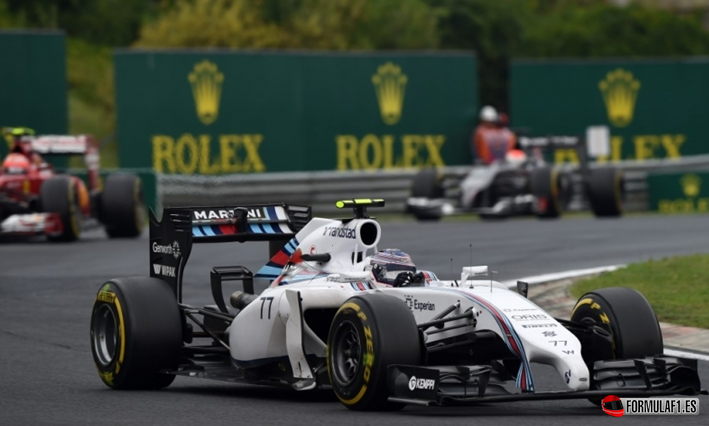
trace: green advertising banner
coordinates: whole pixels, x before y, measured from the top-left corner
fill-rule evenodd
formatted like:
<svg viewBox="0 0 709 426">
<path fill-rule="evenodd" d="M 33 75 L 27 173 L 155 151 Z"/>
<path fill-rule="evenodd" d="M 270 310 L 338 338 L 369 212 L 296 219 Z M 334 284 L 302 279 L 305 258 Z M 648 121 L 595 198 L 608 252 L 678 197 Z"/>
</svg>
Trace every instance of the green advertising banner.
<svg viewBox="0 0 709 426">
<path fill-rule="evenodd" d="M 40 134 L 68 134 L 68 115 L 65 55 L 65 38 L 63 33 L 55 31 L 8 31 L 0 31 L 0 127 L 30 127 Z M 8 139 L 7 143 L 0 143 L 0 156 L 5 155 L 12 140 Z"/>
<path fill-rule="evenodd" d="M 329 170 L 372 170 L 471 163 L 470 141 L 477 110 L 476 62 L 473 53 L 338 53 L 194 51 L 118 51 L 114 54 L 120 167 L 153 167 L 157 173 L 213 174 Z"/>
<path fill-rule="evenodd" d="M 709 171 L 699 172 L 652 174 L 647 177 L 649 209 L 662 213 L 678 213 L 709 212 Z"/>
<path fill-rule="evenodd" d="M 667 60 L 519 60 L 513 62 L 511 68 L 511 119 L 515 127 L 525 127 L 534 135 L 555 134 L 585 134 L 586 128 L 592 125 L 607 125 L 611 131 L 610 155 L 597 161 L 643 160 L 653 158 L 670 158 L 709 153 L 709 121 L 704 117 L 709 108 L 709 58 Z M 560 151 L 556 156 L 557 161 L 575 161 L 575 154 L 570 151 Z"/>
<path fill-rule="evenodd" d="M 0 127 L 30 127 L 40 134 L 68 134 L 67 88 L 66 77 L 66 50 L 64 46 L 64 33 L 57 31 L 44 31 L 2 30 L 0 34 L 0 95 L 3 99 L 0 103 Z M 6 137 L 6 143 L 0 143 L 0 156 L 4 157 L 12 140 Z"/>
</svg>

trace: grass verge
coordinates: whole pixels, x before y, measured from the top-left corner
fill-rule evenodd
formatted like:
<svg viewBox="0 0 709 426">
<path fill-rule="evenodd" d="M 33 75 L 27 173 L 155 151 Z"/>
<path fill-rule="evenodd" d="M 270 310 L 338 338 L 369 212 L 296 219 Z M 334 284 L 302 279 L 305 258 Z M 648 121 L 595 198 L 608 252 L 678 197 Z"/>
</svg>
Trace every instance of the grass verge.
<svg viewBox="0 0 709 426">
<path fill-rule="evenodd" d="M 642 293 L 653 307 L 660 321 L 681 325 L 705 328 L 709 328 L 709 253 L 689 256 L 667 258 L 629 265 L 625 268 L 575 283 L 570 290 L 573 297 L 578 298 L 586 292 L 601 288 L 622 286 L 634 288 Z"/>
</svg>

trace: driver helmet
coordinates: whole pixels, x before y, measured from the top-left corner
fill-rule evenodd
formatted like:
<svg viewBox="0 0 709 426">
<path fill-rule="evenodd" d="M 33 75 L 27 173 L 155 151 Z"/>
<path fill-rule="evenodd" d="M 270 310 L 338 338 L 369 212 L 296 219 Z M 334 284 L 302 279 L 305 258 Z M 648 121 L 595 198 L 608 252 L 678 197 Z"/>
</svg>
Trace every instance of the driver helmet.
<svg viewBox="0 0 709 426">
<path fill-rule="evenodd" d="M 416 273 L 416 268 L 409 255 L 399 249 L 384 249 L 369 257 L 364 270 L 371 270 L 377 281 L 384 284 L 393 285 L 398 275 L 403 272 L 409 271 L 412 273 Z"/>
<path fill-rule="evenodd" d="M 12 153 L 7 156 L 2 165 L 2 169 L 5 174 L 28 174 L 30 167 L 30 162 L 26 156 L 22 154 Z"/>
<path fill-rule="evenodd" d="M 480 110 L 479 120 L 483 122 L 496 123 L 498 122 L 498 114 L 495 108 L 491 106 L 485 106 Z"/>
<path fill-rule="evenodd" d="M 506 152 L 506 162 L 516 165 L 524 163 L 527 159 L 527 156 L 522 150 L 514 149 Z"/>
</svg>

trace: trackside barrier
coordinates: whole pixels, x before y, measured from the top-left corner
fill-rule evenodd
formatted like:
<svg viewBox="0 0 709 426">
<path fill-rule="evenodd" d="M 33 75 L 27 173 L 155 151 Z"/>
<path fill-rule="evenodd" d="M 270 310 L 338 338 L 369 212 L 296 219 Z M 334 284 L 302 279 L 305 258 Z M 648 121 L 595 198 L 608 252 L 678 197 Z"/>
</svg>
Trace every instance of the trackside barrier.
<svg viewBox="0 0 709 426">
<path fill-rule="evenodd" d="M 157 200 L 164 206 L 215 205 L 275 202 L 310 204 L 316 213 L 327 214 L 338 213 L 333 201 L 343 198 L 384 198 L 387 202 L 384 211 L 395 213 L 404 212 L 405 200 L 409 196 L 413 177 L 417 172 L 416 168 L 403 170 L 360 172 L 292 172 L 257 174 L 239 174 L 220 176 L 172 175 L 157 175 Z M 626 161 L 610 164 L 625 170 L 626 211 L 648 211 L 647 178 L 649 173 L 657 172 L 709 170 L 709 154 L 675 159 L 663 159 L 640 161 Z M 451 167 L 444 169 L 447 173 L 465 171 L 466 167 Z M 582 201 L 569 206 L 573 210 L 580 210 L 586 207 Z M 604 166 L 599 164 L 592 164 L 591 168 Z"/>
</svg>

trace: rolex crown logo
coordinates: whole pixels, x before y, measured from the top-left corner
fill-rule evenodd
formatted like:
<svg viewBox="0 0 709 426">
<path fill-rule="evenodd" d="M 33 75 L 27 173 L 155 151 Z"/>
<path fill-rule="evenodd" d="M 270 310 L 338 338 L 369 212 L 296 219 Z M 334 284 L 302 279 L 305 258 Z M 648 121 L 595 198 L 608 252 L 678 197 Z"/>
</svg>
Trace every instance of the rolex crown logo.
<svg viewBox="0 0 709 426">
<path fill-rule="evenodd" d="M 387 63 L 379 67 L 377 73 L 372 76 L 372 81 L 374 85 L 382 118 L 385 123 L 391 125 L 395 124 L 400 120 L 402 112 L 407 76 L 402 73 L 400 67 L 390 62 Z"/>
<path fill-rule="evenodd" d="M 639 81 L 635 80 L 631 72 L 619 68 L 614 71 L 608 72 L 606 78 L 599 83 L 599 87 L 602 93 L 606 107 L 609 120 L 615 127 L 625 127 L 632 121 L 637 95 L 641 85 Z"/>
<path fill-rule="evenodd" d="M 206 60 L 196 64 L 192 72 L 188 75 L 188 79 L 191 85 L 196 107 L 197 115 L 201 122 L 208 125 L 214 122 L 218 116 L 222 84 L 224 80 L 224 75 L 218 69 L 217 65 Z"/>
<path fill-rule="evenodd" d="M 685 196 L 690 197 L 695 197 L 699 194 L 701 187 L 701 178 L 695 174 L 687 174 L 682 177 L 681 182 L 682 188 Z"/>
</svg>

